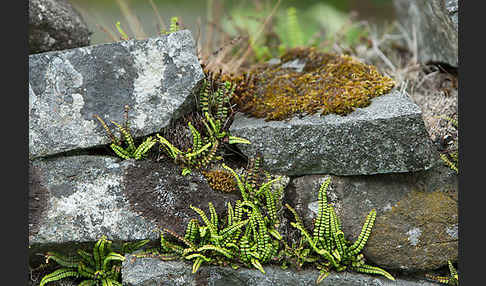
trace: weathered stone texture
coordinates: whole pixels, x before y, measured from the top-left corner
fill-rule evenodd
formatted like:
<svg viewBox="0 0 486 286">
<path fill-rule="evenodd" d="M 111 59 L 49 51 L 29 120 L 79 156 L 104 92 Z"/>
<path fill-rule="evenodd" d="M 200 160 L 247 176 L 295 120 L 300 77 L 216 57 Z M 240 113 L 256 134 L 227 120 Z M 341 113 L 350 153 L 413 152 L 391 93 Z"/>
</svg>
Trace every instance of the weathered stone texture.
<svg viewBox="0 0 486 286">
<path fill-rule="evenodd" d="M 157 258 L 135 258 L 131 255 L 127 255 L 122 267 L 122 278 L 124 286 L 168 286 L 205 285 L 222 286 L 226 285 L 243 286 L 271 286 L 282 285 L 295 286 L 314 285 L 319 274 L 319 270 L 304 270 L 300 271 L 290 270 L 283 270 L 277 266 L 264 266 L 265 274 L 255 269 L 239 268 L 238 270 L 234 270 L 230 267 L 207 266 L 203 265 L 195 275 L 191 273 L 191 264 L 178 261 L 163 261 Z M 332 272 L 329 276 L 322 281 L 319 285 L 328 286 L 354 286 L 358 285 L 369 286 L 431 286 L 436 284 L 422 280 L 410 280 L 399 279 L 392 281 L 382 277 L 348 272 L 342 272 L 340 273 Z"/>
<path fill-rule="evenodd" d="M 402 25 L 406 30 L 410 39 L 413 39 L 413 33 L 416 33 L 417 44 L 419 61 L 426 63 L 430 61 L 446 63 L 456 67 L 459 65 L 458 58 L 458 18 L 459 0 L 394 0 L 394 4 L 397 12 L 398 18 Z"/>
<path fill-rule="evenodd" d="M 288 121 L 271 121 L 267 122 L 262 119 L 248 117 L 240 113 L 236 115 L 230 131 L 233 135 L 248 139 L 251 143 L 238 146 L 245 155 L 252 157 L 259 151 L 264 157 L 264 166 L 268 171 L 281 173 L 292 176 L 312 174 L 358 175 L 416 171 L 430 168 L 437 157 L 436 151 L 429 138 L 422 119 L 420 109 L 405 96 L 396 91 L 389 94 L 374 98 L 371 105 L 365 108 L 360 108 L 345 117 L 333 114 L 324 116 L 314 115 L 301 118 L 293 118 Z"/>
<path fill-rule="evenodd" d="M 343 231 L 349 240 L 355 241 L 359 235 L 366 216 L 374 207 L 377 212 L 377 217 L 370 237 L 363 251 L 365 256 L 371 263 L 387 269 L 414 271 L 432 270 L 447 265 L 448 260 L 455 261 L 458 256 L 458 205 L 457 201 L 458 183 L 457 175 L 446 166 L 441 164 L 427 171 L 405 174 L 388 174 L 369 176 L 331 176 L 332 182 L 328 190 L 328 201 L 333 204 L 337 214 L 341 219 Z M 291 202 L 310 230 L 313 225 L 312 220 L 317 216 L 318 208 L 317 196 L 320 185 L 328 176 L 311 175 L 294 179 L 289 186 L 286 199 Z"/>
<path fill-rule="evenodd" d="M 29 54 L 68 49 L 86 46 L 90 44 L 90 35 L 93 33 L 88 29 L 87 25 L 79 12 L 66 0 L 29 0 L 29 33 L 28 38 Z"/>
<path fill-rule="evenodd" d="M 57 52 L 48 52 L 29 56 L 29 157 L 33 158 L 76 149 L 86 148 L 109 143 L 110 139 L 94 115 L 99 116 L 116 130 L 109 120 L 124 123 L 124 105 L 130 106 L 129 118 L 132 135 L 141 136 L 157 132 L 162 128 L 168 125 L 170 120 L 178 118 L 195 104 L 193 94 L 204 75 L 195 53 L 195 44 L 190 31 L 184 30 L 167 35 L 140 41 L 133 40 L 109 44 L 97 45 Z"/>
</svg>

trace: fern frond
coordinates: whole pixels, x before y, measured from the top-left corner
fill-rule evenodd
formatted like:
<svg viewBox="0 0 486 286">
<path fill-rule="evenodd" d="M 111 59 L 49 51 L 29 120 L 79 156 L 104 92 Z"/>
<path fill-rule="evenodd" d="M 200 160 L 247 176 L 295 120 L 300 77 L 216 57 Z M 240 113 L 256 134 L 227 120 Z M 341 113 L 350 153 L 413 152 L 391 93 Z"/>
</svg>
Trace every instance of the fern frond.
<svg viewBox="0 0 486 286">
<path fill-rule="evenodd" d="M 83 262 L 79 262 L 81 263 L 78 263 L 77 271 L 81 276 L 86 278 L 95 279 L 96 277 L 95 272 L 96 274 L 96 271 L 90 267 L 85 265 Z"/>
<path fill-rule="evenodd" d="M 145 141 L 140 144 L 134 152 L 133 157 L 138 160 L 142 158 L 155 144 L 157 142 L 156 139 L 150 136 L 146 138 Z"/>
<path fill-rule="evenodd" d="M 390 274 L 386 271 L 378 267 L 373 266 L 365 264 L 359 267 L 355 268 L 356 271 L 369 274 L 374 274 L 381 275 L 391 280 L 395 281 L 395 278 Z"/>
<path fill-rule="evenodd" d="M 248 199 L 247 193 L 246 192 L 245 187 L 242 182 L 240 178 L 236 173 L 234 170 L 227 166 L 226 166 L 223 162 L 222 167 L 230 172 L 234 177 L 236 181 L 241 194 L 244 201 L 247 201 Z"/>
<path fill-rule="evenodd" d="M 127 34 L 125 32 L 121 27 L 121 25 L 120 21 L 117 21 L 115 25 L 123 40 L 129 40 L 129 38 Z"/>
<path fill-rule="evenodd" d="M 124 127 L 113 121 L 111 121 L 111 123 L 118 127 L 120 132 L 127 143 L 128 145 L 126 150 L 130 153 L 133 153 L 136 149 L 132 136 L 129 131 L 130 130 L 125 129 Z"/>
<path fill-rule="evenodd" d="M 255 258 L 251 258 L 251 263 L 253 266 L 264 274 L 265 274 L 265 272 L 259 260 Z"/>
<path fill-rule="evenodd" d="M 193 264 L 192 272 L 193 274 L 197 272 L 202 263 L 205 261 L 204 258 L 200 257 L 197 257 Z"/>
<path fill-rule="evenodd" d="M 210 219 L 211 223 L 215 226 L 216 229 L 218 229 L 218 216 L 214 206 L 211 201 L 210 203 L 209 201 L 208 205 L 210 213 Z"/>
<path fill-rule="evenodd" d="M 176 233 L 166 228 L 164 228 L 164 231 L 170 234 L 181 241 L 182 242 L 186 244 L 186 245 L 192 249 L 196 249 L 197 248 L 193 242 L 188 240 L 183 237 L 182 237 Z M 166 240 L 165 243 L 167 243 Z"/>
<path fill-rule="evenodd" d="M 78 249 L 77 252 L 80 257 L 84 260 L 84 262 L 88 263 L 89 266 L 94 267 L 95 267 L 95 263 L 94 260 L 93 255 L 81 249 Z"/>
<path fill-rule="evenodd" d="M 212 224 L 212 223 L 207 217 L 205 213 L 200 209 L 191 205 L 190 204 L 190 208 L 194 210 L 195 212 L 199 214 L 203 221 L 209 229 L 211 236 L 212 237 L 216 237 L 218 233 L 216 226 Z"/>
<path fill-rule="evenodd" d="M 230 259 L 233 258 L 233 254 L 229 251 L 220 247 L 213 245 L 205 245 L 197 249 L 198 253 L 199 252 L 210 250 L 214 251 L 221 254 Z"/>
<path fill-rule="evenodd" d="M 111 139 L 113 144 L 114 142 L 116 145 L 120 145 L 120 143 L 119 141 L 113 134 L 104 121 L 98 115 L 94 115 L 95 119 L 96 117 L 99 122 L 100 122 L 102 126 L 105 130 Z"/>
<path fill-rule="evenodd" d="M 178 31 L 179 27 L 178 29 L 178 17 L 171 17 L 170 21 L 169 32 L 170 33 L 172 33 Z"/>
<path fill-rule="evenodd" d="M 199 227 L 198 220 L 196 219 L 191 219 L 188 224 L 186 228 L 186 232 L 184 237 L 185 239 L 194 243 L 195 243 L 196 239 L 198 239 L 199 235 Z"/>
<path fill-rule="evenodd" d="M 228 139 L 228 144 L 238 144 L 236 143 L 243 144 L 250 144 L 252 143 L 248 140 L 244 138 L 233 136 L 229 136 Z"/>
<path fill-rule="evenodd" d="M 331 179 L 327 178 L 321 185 L 318 194 L 318 213 L 314 227 L 313 232 L 313 236 L 314 242 L 320 241 L 324 242 L 326 239 L 326 232 L 325 234 L 326 227 L 329 227 L 328 222 L 329 218 L 327 210 L 327 189 L 330 183 Z M 330 249 L 330 247 L 327 248 Z"/>
<path fill-rule="evenodd" d="M 76 278 L 79 277 L 79 273 L 77 271 L 70 268 L 62 268 L 44 276 L 41 281 L 39 285 L 39 286 L 43 286 L 48 283 L 51 282 L 57 281 L 68 277 L 72 277 Z"/>
<path fill-rule="evenodd" d="M 115 152 L 115 154 L 124 159 L 127 160 L 131 158 L 130 155 L 130 153 L 120 146 L 113 143 L 110 145 L 111 149 Z"/>
<path fill-rule="evenodd" d="M 328 276 L 329 276 L 330 272 L 326 269 L 322 269 L 321 268 L 320 273 L 317 279 L 316 280 L 316 284 L 318 284 Z"/>
<path fill-rule="evenodd" d="M 149 242 L 151 241 L 148 239 L 144 240 L 142 240 L 135 242 L 127 242 L 122 245 L 122 253 L 124 254 L 128 254 L 133 252 L 141 248 Z"/>
<path fill-rule="evenodd" d="M 288 37 L 292 48 L 298 46 L 302 46 L 303 44 L 302 32 L 298 23 L 297 11 L 295 7 L 289 7 L 287 10 L 287 21 Z"/>
<path fill-rule="evenodd" d="M 64 267 L 73 268 L 77 267 L 77 263 L 78 264 L 80 260 L 76 257 L 68 257 L 55 252 L 47 252 L 45 256 L 46 258 L 46 263 L 48 263 L 51 259 L 53 260 L 60 265 Z"/>
<path fill-rule="evenodd" d="M 118 253 L 112 252 L 110 252 L 104 257 L 103 264 L 101 269 L 106 270 L 108 266 L 108 263 L 112 261 L 118 261 L 123 262 L 125 259 L 126 258 L 122 255 Z"/>
<path fill-rule="evenodd" d="M 369 214 L 368 214 L 359 236 L 357 240 L 350 246 L 348 250 L 349 255 L 355 255 L 359 253 L 364 247 L 369 237 L 376 218 L 376 210 L 372 209 Z"/>
</svg>

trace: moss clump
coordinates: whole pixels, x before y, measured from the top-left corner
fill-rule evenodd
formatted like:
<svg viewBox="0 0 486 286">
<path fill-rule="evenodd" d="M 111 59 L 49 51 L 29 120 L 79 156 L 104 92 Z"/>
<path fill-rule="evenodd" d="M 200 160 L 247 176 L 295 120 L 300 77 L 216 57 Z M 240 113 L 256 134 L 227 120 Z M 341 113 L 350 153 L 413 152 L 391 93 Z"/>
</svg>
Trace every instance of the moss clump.
<svg viewBox="0 0 486 286">
<path fill-rule="evenodd" d="M 287 119 L 295 115 L 303 116 L 319 112 L 323 115 L 333 113 L 345 115 L 360 107 L 365 107 L 370 104 L 372 98 L 389 92 L 395 84 L 392 79 L 379 73 L 374 66 L 366 65 L 347 55 L 338 55 L 320 52 L 313 48 L 295 48 L 283 55 L 280 64 L 274 65 L 265 64 L 254 67 L 242 75 L 225 77 L 236 83 L 235 94 L 232 101 L 239 106 L 240 111 L 255 117 L 267 119 L 266 121 Z M 305 67 L 301 72 L 282 67 L 283 64 L 297 59 L 305 61 Z"/>
<path fill-rule="evenodd" d="M 236 190 L 236 183 L 232 174 L 228 172 L 221 170 L 212 170 L 210 171 L 202 171 L 202 172 L 206 179 L 210 187 L 214 190 L 225 192 L 227 193 Z"/>
</svg>

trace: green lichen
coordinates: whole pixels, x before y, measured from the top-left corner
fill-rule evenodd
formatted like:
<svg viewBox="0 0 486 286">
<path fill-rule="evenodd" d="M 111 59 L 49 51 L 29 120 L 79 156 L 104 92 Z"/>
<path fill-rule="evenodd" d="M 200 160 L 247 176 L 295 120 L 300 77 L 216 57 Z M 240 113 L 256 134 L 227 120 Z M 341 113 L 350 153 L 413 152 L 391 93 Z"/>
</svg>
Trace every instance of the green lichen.
<svg viewBox="0 0 486 286">
<path fill-rule="evenodd" d="M 282 120 L 290 118 L 295 115 L 303 116 L 319 112 L 323 115 L 333 113 L 341 115 L 349 114 L 356 109 L 368 106 L 372 98 L 389 92 L 395 84 L 392 79 L 379 73 L 374 66 L 364 64 L 349 56 L 318 52 L 315 48 L 296 48 L 289 51 L 281 57 L 281 63 L 276 65 L 263 64 L 256 67 L 241 75 L 236 76 L 226 75 L 221 78 L 225 80 L 231 80 L 236 84 L 235 93 L 231 101 L 238 105 L 240 111 L 255 117 L 264 118 L 268 121 L 273 120 Z M 306 64 L 302 72 L 282 67 L 283 64 L 297 59 L 304 60 Z"/>
</svg>

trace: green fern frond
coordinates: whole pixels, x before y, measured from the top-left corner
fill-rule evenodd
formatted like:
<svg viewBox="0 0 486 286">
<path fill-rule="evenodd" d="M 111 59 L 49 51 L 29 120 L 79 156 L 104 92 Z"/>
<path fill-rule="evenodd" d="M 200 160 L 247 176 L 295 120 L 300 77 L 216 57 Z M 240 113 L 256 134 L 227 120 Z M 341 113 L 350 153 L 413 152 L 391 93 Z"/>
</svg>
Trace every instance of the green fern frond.
<svg viewBox="0 0 486 286">
<path fill-rule="evenodd" d="M 298 22 L 297 11 L 295 7 L 289 7 L 287 10 L 287 25 L 288 37 L 292 48 L 300 46 L 304 45 L 303 40 L 303 34 Z"/>
<path fill-rule="evenodd" d="M 376 210 L 372 209 L 369 214 L 368 214 L 359 236 L 357 240 L 349 247 L 348 252 L 349 250 L 349 255 L 355 255 L 359 253 L 364 247 L 369 237 L 376 218 Z"/>
<path fill-rule="evenodd" d="M 104 257 L 103 264 L 101 269 L 107 270 L 108 264 L 112 261 L 118 261 L 123 262 L 125 259 L 125 257 L 119 253 L 111 252 Z"/>
<path fill-rule="evenodd" d="M 188 224 L 186 228 L 186 232 L 184 237 L 185 239 L 194 243 L 199 237 L 199 227 L 198 220 L 196 219 L 191 219 Z"/>
<path fill-rule="evenodd" d="M 81 261 L 78 265 L 77 270 L 80 275 L 85 278 L 94 279 L 96 278 L 96 274 L 95 276 L 96 270 L 86 265 L 82 262 Z"/>
<path fill-rule="evenodd" d="M 220 247 L 213 245 L 205 245 L 197 249 L 198 252 L 202 252 L 204 251 L 211 250 L 223 255 L 228 258 L 230 259 L 233 258 L 233 254 L 229 251 Z"/>
<path fill-rule="evenodd" d="M 391 280 L 395 281 L 395 278 L 390 274 L 386 271 L 378 267 L 367 265 L 365 263 L 365 265 L 358 267 L 355 270 L 358 272 L 370 274 L 374 274 L 381 275 Z"/>
<path fill-rule="evenodd" d="M 149 136 L 137 147 L 133 154 L 133 157 L 138 160 L 142 158 L 156 143 L 157 142 L 156 139 Z"/>
<path fill-rule="evenodd" d="M 79 277 L 79 273 L 77 271 L 70 268 L 61 268 L 43 277 L 40 283 L 40 286 L 43 286 L 48 283 L 51 282 L 57 281 L 68 277 L 72 277 L 76 278 Z"/>
<path fill-rule="evenodd" d="M 457 173 L 458 173 L 458 171 L 457 164 L 453 162 L 450 160 L 449 159 L 445 154 L 439 154 L 440 158 L 453 170 Z M 455 161 L 457 162 L 457 158 Z"/>
<path fill-rule="evenodd" d="M 133 252 L 141 248 L 149 242 L 151 241 L 148 239 L 145 240 L 141 240 L 136 242 L 127 242 L 122 245 L 122 254 L 128 254 Z"/>
<path fill-rule="evenodd" d="M 322 269 L 321 268 L 320 273 L 317 279 L 316 280 L 316 284 L 318 284 L 328 276 L 329 276 L 330 272 L 326 269 Z"/>
<path fill-rule="evenodd" d="M 212 224 L 212 223 L 207 217 L 205 213 L 200 209 L 191 205 L 190 204 L 190 208 L 194 210 L 195 212 L 199 214 L 203 221 L 209 229 L 211 236 L 211 237 L 215 237 L 219 234 L 218 233 L 216 226 Z"/>
<path fill-rule="evenodd" d="M 117 21 L 115 25 L 123 40 L 129 40 L 129 38 L 127 34 L 125 32 L 121 27 L 121 25 L 120 21 Z"/>
<path fill-rule="evenodd" d="M 79 249 L 78 248 L 77 253 L 84 261 L 85 262 L 89 265 L 93 267 L 95 267 L 95 263 L 94 260 L 93 255 L 81 249 Z"/>
<path fill-rule="evenodd" d="M 201 265 L 205 260 L 205 259 L 201 257 L 197 257 L 193 264 L 192 272 L 193 274 L 196 273 Z"/>
<path fill-rule="evenodd" d="M 179 30 L 178 19 L 178 17 L 171 17 L 170 21 L 169 32 L 170 33 L 171 33 L 175 32 Z"/>
<path fill-rule="evenodd" d="M 48 263 L 51 259 L 53 260 L 60 265 L 64 267 L 73 268 L 77 267 L 77 263 L 78 264 L 80 260 L 76 257 L 68 257 L 55 252 L 47 252 L 45 256 L 46 258 L 46 263 Z"/>
<path fill-rule="evenodd" d="M 247 201 L 248 199 L 246 192 L 245 187 L 243 184 L 243 183 L 240 178 L 233 169 L 227 166 L 226 166 L 223 162 L 222 167 L 227 170 L 232 174 L 236 181 L 241 194 L 244 201 Z"/>
</svg>

